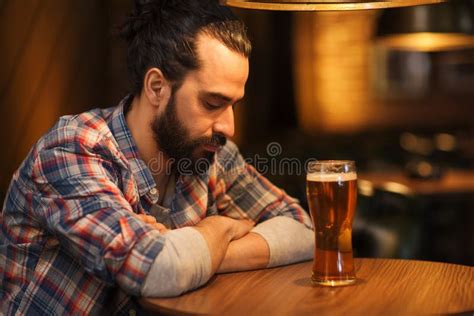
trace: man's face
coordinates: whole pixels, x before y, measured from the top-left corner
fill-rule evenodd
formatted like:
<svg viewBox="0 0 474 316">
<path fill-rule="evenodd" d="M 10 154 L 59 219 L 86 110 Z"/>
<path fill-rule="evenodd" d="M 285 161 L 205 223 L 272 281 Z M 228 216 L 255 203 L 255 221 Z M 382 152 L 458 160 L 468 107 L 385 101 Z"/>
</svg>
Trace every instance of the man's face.
<svg viewBox="0 0 474 316">
<path fill-rule="evenodd" d="M 191 162 L 191 169 L 200 161 L 209 162 L 213 160 L 216 151 L 225 144 L 226 139 L 234 135 L 234 120 L 233 107 L 244 95 L 245 82 L 248 76 L 248 59 L 239 54 L 232 51 L 217 40 L 204 34 L 200 34 L 197 38 L 196 45 L 198 57 L 201 65 L 199 69 L 188 73 L 185 77 L 182 84 L 178 90 L 173 91 L 162 111 L 156 116 L 152 123 L 152 128 L 155 139 L 159 148 L 168 158 L 172 158 L 177 161 L 185 159 Z M 199 171 L 203 170 L 200 162 Z"/>
<path fill-rule="evenodd" d="M 199 161 L 203 162 L 200 166 L 200 171 L 206 171 L 209 164 L 213 161 L 214 155 L 214 150 L 209 150 L 201 151 L 200 148 L 219 148 L 225 145 L 226 141 L 226 136 L 219 134 L 214 134 L 210 137 L 206 136 L 192 138 L 188 129 L 183 124 L 177 115 L 176 95 L 174 90 L 166 106 L 165 112 L 161 115 L 156 117 L 152 122 L 152 128 L 155 139 L 160 149 L 168 158 L 172 158 L 177 162 L 182 161 L 178 168 L 183 168 L 187 169 L 194 168 Z M 183 164 L 184 160 L 188 160 L 190 164 Z"/>
</svg>

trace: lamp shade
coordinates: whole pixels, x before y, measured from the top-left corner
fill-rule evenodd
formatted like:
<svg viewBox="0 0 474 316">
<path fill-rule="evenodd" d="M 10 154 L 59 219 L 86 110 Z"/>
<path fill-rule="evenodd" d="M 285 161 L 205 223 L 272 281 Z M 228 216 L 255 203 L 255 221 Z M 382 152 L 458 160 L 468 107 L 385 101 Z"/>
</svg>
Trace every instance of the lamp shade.
<svg viewBox="0 0 474 316">
<path fill-rule="evenodd" d="M 430 4 L 442 2 L 446 0 L 312 0 L 224 0 L 222 1 L 225 5 L 248 9 L 286 11 L 347 11 L 356 10 L 379 9 L 412 6 Z"/>
<path fill-rule="evenodd" d="M 404 50 L 430 52 L 470 48 L 474 48 L 474 0 L 449 0 L 451 1 L 431 6 L 421 6 L 409 8 L 401 8 L 390 10 L 385 10 L 381 15 L 378 22 L 377 31 L 377 42 L 389 48 Z"/>
</svg>

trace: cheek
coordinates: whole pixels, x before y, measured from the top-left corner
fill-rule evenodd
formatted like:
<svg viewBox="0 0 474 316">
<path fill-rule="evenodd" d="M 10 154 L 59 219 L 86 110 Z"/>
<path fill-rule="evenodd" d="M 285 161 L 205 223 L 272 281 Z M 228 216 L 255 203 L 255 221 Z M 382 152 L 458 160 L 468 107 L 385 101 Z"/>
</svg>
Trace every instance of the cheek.
<svg viewBox="0 0 474 316">
<path fill-rule="evenodd" d="M 195 139 L 200 137 L 207 136 L 207 137 L 211 136 L 214 122 L 216 118 L 202 105 L 198 95 L 199 88 L 195 82 L 188 78 L 188 81 L 184 82 L 180 89 L 176 92 L 176 113 L 179 121 L 188 132 L 190 137 Z"/>
<path fill-rule="evenodd" d="M 210 117 L 202 116 L 201 117 L 197 117 L 193 118 L 192 122 L 189 128 L 191 134 L 193 138 L 202 137 L 211 137 L 213 133 L 213 121 L 208 118 Z"/>
<path fill-rule="evenodd" d="M 189 137 L 193 138 L 205 136 L 212 136 L 213 116 L 207 112 L 203 107 L 198 104 L 194 105 L 190 105 L 181 109 L 183 110 L 178 109 L 177 113 L 178 119 L 183 125 L 189 133 Z"/>
</svg>

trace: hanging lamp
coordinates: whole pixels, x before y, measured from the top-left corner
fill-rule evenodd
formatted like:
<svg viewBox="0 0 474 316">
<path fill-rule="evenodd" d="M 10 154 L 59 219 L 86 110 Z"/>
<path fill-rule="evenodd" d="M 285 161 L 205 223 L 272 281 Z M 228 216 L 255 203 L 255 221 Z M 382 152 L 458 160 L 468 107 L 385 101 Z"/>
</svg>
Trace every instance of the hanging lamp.
<svg viewBox="0 0 474 316">
<path fill-rule="evenodd" d="M 426 52 L 431 52 L 444 51 L 474 48 L 474 0 L 451 0 L 441 4 L 430 6 L 421 6 L 409 8 L 401 8 L 390 10 L 385 10 L 381 15 L 377 23 L 376 42 L 384 47 L 399 50 Z"/>
<path fill-rule="evenodd" d="M 315 1 L 307 0 L 232 0 L 222 0 L 223 3 L 229 6 L 248 9 L 284 11 L 341 11 L 356 10 L 379 9 L 413 6 L 437 3 L 443 2 L 445 0 L 313 0 Z"/>
</svg>

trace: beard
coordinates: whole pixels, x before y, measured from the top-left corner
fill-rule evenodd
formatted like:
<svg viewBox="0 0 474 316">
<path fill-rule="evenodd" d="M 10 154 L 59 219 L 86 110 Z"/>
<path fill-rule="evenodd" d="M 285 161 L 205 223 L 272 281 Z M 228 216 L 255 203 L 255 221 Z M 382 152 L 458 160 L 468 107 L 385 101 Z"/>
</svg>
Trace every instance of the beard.
<svg viewBox="0 0 474 316">
<path fill-rule="evenodd" d="M 226 144 L 226 137 L 220 134 L 214 134 L 210 137 L 200 137 L 193 139 L 189 136 L 189 132 L 178 118 L 176 110 L 176 104 L 175 91 L 173 90 L 165 110 L 161 116 L 156 116 L 151 123 L 151 127 L 155 141 L 158 147 L 167 158 L 171 160 L 175 171 L 179 174 L 189 175 L 190 174 L 203 174 L 207 172 L 211 164 L 215 158 L 215 153 L 202 149 L 202 145 L 209 145 L 221 147 Z"/>
</svg>

